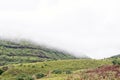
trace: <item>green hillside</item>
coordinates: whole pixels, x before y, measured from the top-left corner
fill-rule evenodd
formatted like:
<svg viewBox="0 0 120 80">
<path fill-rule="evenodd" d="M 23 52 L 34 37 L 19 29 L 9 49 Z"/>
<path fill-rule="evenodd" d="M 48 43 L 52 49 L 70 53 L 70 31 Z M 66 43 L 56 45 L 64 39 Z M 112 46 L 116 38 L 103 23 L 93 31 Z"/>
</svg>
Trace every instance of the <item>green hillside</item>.
<svg viewBox="0 0 120 80">
<path fill-rule="evenodd" d="M 0 40 L 0 65 L 3 65 L 11 63 L 22 63 L 35 62 L 39 62 L 47 60 L 51 60 L 66 59 L 74 59 L 77 58 L 73 56 L 66 52 L 54 49 L 46 48 L 47 47 L 37 45 L 28 41 L 21 41 L 15 42 L 7 40 Z"/>
<path fill-rule="evenodd" d="M 64 51 L 46 47 L 45 46 L 41 46 L 29 41 L 16 41 L 4 40 L 0 40 L 0 80 L 120 80 L 120 59 L 119 57 L 120 55 L 112 56 L 114 57 L 99 60 L 91 59 L 85 56 L 84 57 L 82 56 L 78 58 L 74 56 L 69 54 L 69 53 Z M 83 59 L 80 59 L 81 58 Z"/>
<path fill-rule="evenodd" d="M 119 64 L 120 58 L 115 58 L 115 55 L 113 58 L 101 59 L 103 60 L 88 59 L 88 57 L 80 57 L 86 59 L 79 59 L 75 57 L 64 51 L 54 49 L 43 46 L 38 45 L 34 43 L 32 43 L 28 41 L 15 41 L 15 42 L 7 40 L 0 40 L 0 80 L 57 80 L 82 80 L 95 80 L 93 79 L 100 80 L 106 80 L 110 79 L 111 80 L 116 78 L 116 80 L 119 80 L 119 72 L 120 68 Z M 106 79 L 103 79 L 105 75 Z M 92 75 L 93 77 L 90 76 Z M 117 74 L 117 78 L 116 76 Z M 107 72 L 104 72 L 105 71 Z"/>
<path fill-rule="evenodd" d="M 111 57 L 112 58 L 120 58 L 120 54 L 116 55 Z"/>
<path fill-rule="evenodd" d="M 46 80 L 57 80 L 55 79 L 62 80 L 68 80 L 68 79 L 65 79 L 63 78 L 69 75 L 67 74 L 75 73 L 73 72 L 79 71 L 83 71 L 89 69 L 93 69 L 103 65 L 110 65 L 112 64 L 111 60 L 100 60 L 84 59 L 77 60 L 73 59 L 75 60 L 60 60 L 52 61 L 48 61 L 33 63 L 16 64 L 9 65 L 11 64 L 5 66 L 1 66 L 1 70 L 3 70 L 5 71 L 1 74 L 0 79 L 1 80 L 33 80 L 31 79 L 21 79 L 20 78 L 20 77 L 24 78 L 27 74 L 27 78 L 28 78 L 28 76 L 36 78 L 33 76 L 36 76 L 36 74 L 41 74 L 39 75 L 40 77 L 42 73 L 43 74 L 46 76 L 41 79 Z M 33 79 L 35 80 L 40 80 L 38 79 Z M 69 79 L 69 80 L 71 80 L 73 79 Z M 17 79 L 18 77 L 19 79 Z"/>
</svg>

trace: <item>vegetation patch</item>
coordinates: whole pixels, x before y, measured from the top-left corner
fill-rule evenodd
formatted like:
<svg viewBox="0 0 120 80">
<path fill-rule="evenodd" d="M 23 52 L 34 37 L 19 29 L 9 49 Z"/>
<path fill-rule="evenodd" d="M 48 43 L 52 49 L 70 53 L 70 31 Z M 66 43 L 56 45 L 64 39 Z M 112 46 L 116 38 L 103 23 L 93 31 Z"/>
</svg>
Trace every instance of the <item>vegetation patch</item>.
<svg viewBox="0 0 120 80">
<path fill-rule="evenodd" d="M 54 70 L 51 72 L 54 74 L 61 74 L 62 72 L 62 70 L 58 69 Z"/>
<path fill-rule="evenodd" d="M 36 76 L 37 80 L 38 79 L 45 77 L 46 75 L 42 73 L 37 73 Z"/>
<path fill-rule="evenodd" d="M 120 59 L 115 59 L 112 61 L 113 65 L 120 65 Z"/>
<path fill-rule="evenodd" d="M 73 72 L 70 70 L 66 70 L 65 73 L 67 74 L 71 74 Z"/>
<path fill-rule="evenodd" d="M 54 77 L 58 75 L 60 75 L 57 77 L 61 77 L 63 78 L 62 74 L 63 75 L 70 75 L 68 74 L 72 75 L 74 73 L 70 73 L 75 71 L 78 70 L 82 71 L 80 70 L 92 69 L 98 67 L 102 65 L 112 65 L 112 60 L 108 59 L 110 60 L 100 60 L 84 59 L 75 59 L 71 60 L 65 60 L 49 61 L 42 62 L 32 63 L 27 63 L 13 64 L 7 65 L 8 67 L 7 71 L 6 71 L 0 76 L 0 80 L 17 80 L 13 78 L 16 77 L 16 76 L 24 73 L 24 74 L 28 74 L 28 76 L 31 75 L 35 75 L 35 77 L 37 73 L 43 73 L 45 76 L 42 78 L 40 79 L 44 79 L 48 77 Z M 4 67 L 6 67 L 5 65 Z M 1 68 L 2 70 L 2 67 Z M 41 74 L 40 75 L 41 77 Z"/>
<path fill-rule="evenodd" d="M 23 63 L 27 63 L 40 62 L 53 60 L 64 59 L 76 59 L 76 57 L 72 55 L 69 54 L 69 53 L 55 49 L 47 48 L 48 47 L 38 45 L 31 42 L 25 41 L 14 42 L 6 40 L 0 40 L 0 66 L 2 66 L 8 64 L 12 64 Z"/>
<path fill-rule="evenodd" d="M 120 66 L 118 65 L 104 65 L 106 66 L 101 66 L 95 69 L 84 71 L 79 72 L 71 75 L 72 76 L 68 76 L 66 80 L 120 80 Z"/>
<path fill-rule="evenodd" d="M 0 75 L 4 72 L 1 68 L 0 70 Z"/>
<path fill-rule="evenodd" d="M 17 80 L 36 80 L 30 76 L 26 74 L 21 74 L 17 76 L 16 79 Z"/>
</svg>

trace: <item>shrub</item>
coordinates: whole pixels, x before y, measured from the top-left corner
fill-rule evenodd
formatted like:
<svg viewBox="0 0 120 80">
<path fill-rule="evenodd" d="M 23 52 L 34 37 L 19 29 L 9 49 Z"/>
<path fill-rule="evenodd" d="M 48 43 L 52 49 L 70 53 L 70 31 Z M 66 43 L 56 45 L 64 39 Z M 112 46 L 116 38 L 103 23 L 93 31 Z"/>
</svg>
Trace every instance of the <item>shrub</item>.
<svg viewBox="0 0 120 80">
<path fill-rule="evenodd" d="M 35 68 L 35 65 L 33 65 L 32 68 Z"/>
<path fill-rule="evenodd" d="M 73 73 L 69 70 L 66 70 L 65 72 L 66 74 L 70 74 Z"/>
<path fill-rule="evenodd" d="M 57 69 L 55 70 L 53 70 L 52 73 L 57 74 L 61 74 L 63 72 L 61 70 Z"/>
<path fill-rule="evenodd" d="M 29 67 L 31 67 L 31 65 L 26 65 Z"/>
<path fill-rule="evenodd" d="M 114 65 L 120 65 L 120 61 L 118 60 L 113 60 L 112 63 Z"/>
<path fill-rule="evenodd" d="M 0 69 L 0 76 L 4 71 Z"/>
<path fill-rule="evenodd" d="M 49 66 L 46 64 L 44 64 L 44 66 Z"/>
<path fill-rule="evenodd" d="M 30 76 L 25 74 L 20 74 L 22 75 L 18 75 L 16 78 L 16 80 L 33 80 L 35 79 Z"/>
<path fill-rule="evenodd" d="M 41 73 L 37 73 L 36 76 L 37 79 L 45 77 L 45 74 Z"/>
<path fill-rule="evenodd" d="M 41 66 L 41 68 L 44 68 L 44 66 Z"/>
</svg>

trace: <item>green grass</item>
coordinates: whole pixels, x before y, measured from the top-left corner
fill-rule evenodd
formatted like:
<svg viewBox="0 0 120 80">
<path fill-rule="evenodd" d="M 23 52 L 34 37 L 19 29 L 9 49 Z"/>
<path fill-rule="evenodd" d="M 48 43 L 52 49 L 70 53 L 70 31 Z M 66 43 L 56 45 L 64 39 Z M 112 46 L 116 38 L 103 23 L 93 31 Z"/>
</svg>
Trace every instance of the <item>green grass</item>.
<svg viewBox="0 0 120 80">
<path fill-rule="evenodd" d="M 27 41 L 14 42 L 5 40 L 0 40 L 0 69 L 4 71 L 3 72 L 0 76 L 0 80 L 16 80 L 19 76 L 24 74 L 27 77 L 31 77 L 36 78 L 36 74 L 43 74 L 46 76 L 40 79 L 34 79 L 37 80 L 77 80 L 81 79 L 78 77 L 86 77 L 86 74 L 82 74 L 82 72 L 85 73 L 83 72 L 90 69 L 94 69 L 100 66 L 105 65 L 112 65 L 113 61 L 113 59 L 115 63 L 119 64 L 120 58 L 112 58 L 100 60 L 88 59 L 88 57 L 84 57 L 84 59 L 78 59 L 75 57 L 66 52 L 54 49 L 48 48 L 31 43 Z M 70 74 L 66 74 L 66 71 L 70 71 L 71 72 Z M 94 73 L 95 77 L 99 75 L 95 74 Z M 58 71 L 57 74 L 56 73 L 55 75 L 56 71 Z M 113 73 L 112 73 L 113 75 L 115 74 Z M 100 79 L 95 79 L 98 80 Z M 54 70 L 54 74 L 53 72 Z M 82 75 L 84 76 L 81 76 Z"/>
<path fill-rule="evenodd" d="M 0 66 L 7 65 L 5 64 L 21 63 L 27 63 L 36 62 L 40 62 L 48 60 L 52 60 L 65 59 L 75 59 L 77 58 L 64 51 L 54 49 L 48 48 L 44 46 L 40 46 L 34 43 L 27 41 L 21 41 L 17 42 L 6 40 L 0 40 Z"/>
<path fill-rule="evenodd" d="M 77 70 L 81 70 L 95 68 L 102 65 L 106 65 L 110 64 L 108 65 L 112 64 L 111 61 L 112 60 L 99 60 L 85 59 L 81 59 L 79 60 L 60 60 L 52 61 L 40 62 L 34 63 L 18 64 L 8 65 L 9 69 L 2 74 L 1 76 L 1 80 L 5 80 L 3 79 L 10 80 L 15 80 L 15 78 L 16 76 L 24 73 L 25 74 L 31 75 L 32 76 L 38 73 L 43 73 L 47 75 L 49 71 L 52 75 L 52 76 L 49 77 L 50 79 L 58 77 L 60 78 L 60 75 L 62 75 L 64 78 L 66 74 L 65 73 L 66 70 L 71 70 L 72 72 Z M 58 74 L 56 76 L 51 73 L 54 69 L 55 70 L 58 69 L 62 71 L 62 74 Z M 43 80 L 45 79 L 49 79 L 47 78 L 43 78 Z"/>
</svg>

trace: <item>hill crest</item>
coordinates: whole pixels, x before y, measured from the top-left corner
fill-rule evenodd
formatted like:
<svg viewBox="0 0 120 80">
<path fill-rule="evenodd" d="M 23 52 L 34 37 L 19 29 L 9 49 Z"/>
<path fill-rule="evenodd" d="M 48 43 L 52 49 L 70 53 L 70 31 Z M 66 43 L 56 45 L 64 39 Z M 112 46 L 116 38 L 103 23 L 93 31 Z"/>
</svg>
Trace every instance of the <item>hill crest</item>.
<svg viewBox="0 0 120 80">
<path fill-rule="evenodd" d="M 3 65 L 11 63 L 23 63 L 34 62 L 38 62 L 48 60 L 52 60 L 67 59 L 76 59 L 78 58 L 74 56 L 65 51 L 55 49 L 46 47 L 47 46 L 42 46 L 35 44 L 31 42 L 22 40 L 23 41 L 18 41 L 0 40 L 0 65 Z M 78 57 L 81 58 L 88 58 L 84 56 L 85 57 Z"/>
</svg>

